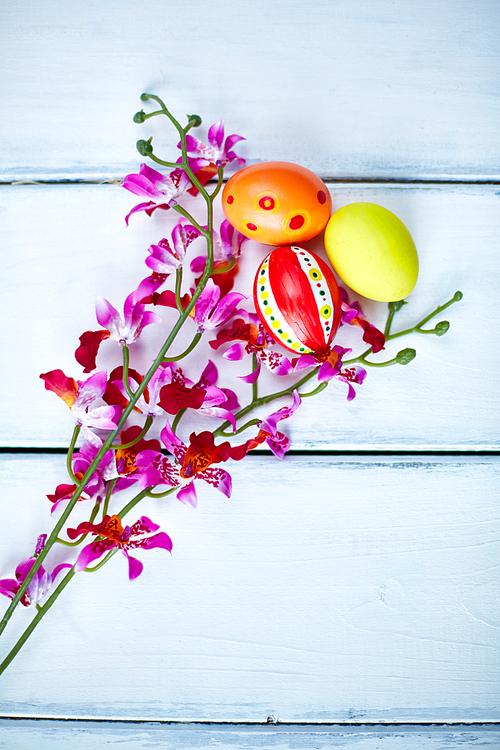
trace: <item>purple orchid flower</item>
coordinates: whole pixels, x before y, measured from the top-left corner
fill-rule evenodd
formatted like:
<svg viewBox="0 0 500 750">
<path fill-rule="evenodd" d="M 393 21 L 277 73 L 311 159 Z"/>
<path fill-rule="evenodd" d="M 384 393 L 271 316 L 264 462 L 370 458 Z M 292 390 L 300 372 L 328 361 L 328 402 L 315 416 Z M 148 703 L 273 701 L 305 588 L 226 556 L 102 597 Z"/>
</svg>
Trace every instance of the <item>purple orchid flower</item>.
<svg viewBox="0 0 500 750">
<path fill-rule="evenodd" d="M 172 540 L 164 531 L 153 535 L 160 527 L 144 516 L 131 526 L 123 527 L 119 516 L 105 516 L 101 524 L 94 524 L 87 522 L 80 523 L 76 529 L 68 529 L 67 533 L 71 539 L 75 539 L 82 534 L 91 533 L 101 538 L 95 540 L 82 549 L 75 564 L 75 571 L 82 571 L 91 563 L 116 547 L 127 557 L 129 565 L 129 576 L 130 580 L 137 578 L 143 570 L 143 563 L 129 554 L 129 550 L 139 548 L 145 549 L 162 548 L 171 553 L 172 547 Z"/>
<path fill-rule="evenodd" d="M 96 502 L 102 502 L 105 497 L 109 480 L 118 479 L 113 490 L 117 492 L 126 489 L 137 481 L 137 477 L 127 475 L 123 476 L 119 473 L 116 462 L 116 454 L 114 450 L 109 450 L 102 459 L 81 495 L 80 500 L 92 500 Z M 73 471 L 77 479 L 81 479 L 102 447 L 103 441 L 90 430 L 85 432 L 85 440 L 77 453 L 73 457 Z M 52 514 L 61 502 L 69 500 L 73 495 L 77 485 L 60 484 L 56 488 L 55 493 L 47 496 L 53 504 L 51 510 Z"/>
<path fill-rule="evenodd" d="M 342 369 L 342 358 L 352 349 L 345 349 L 339 346 L 334 346 L 331 350 L 328 359 L 320 364 L 318 375 L 318 383 L 326 382 L 334 378 L 348 384 L 348 391 L 347 400 L 350 401 L 357 395 L 351 383 L 362 384 L 367 374 L 364 368 L 357 366 L 350 366 Z M 306 354 L 299 357 L 295 366 L 295 370 L 298 370 L 317 365 L 319 361 L 312 355 Z"/>
<path fill-rule="evenodd" d="M 157 245 L 153 244 L 148 248 L 149 256 L 146 260 L 146 264 L 153 272 L 149 277 L 145 278 L 134 292 L 133 299 L 136 303 L 151 297 L 163 284 L 171 273 L 180 267 L 184 262 L 187 250 L 190 244 L 202 234 L 194 225 L 179 222 L 173 229 L 171 235 L 171 243 L 165 237 L 159 241 Z"/>
<path fill-rule="evenodd" d="M 236 260 L 240 257 L 242 244 L 248 239 L 231 225 L 228 220 L 224 220 L 221 224 L 220 229 L 220 235 L 214 231 L 214 266 L 217 267 L 228 263 L 229 261 Z M 197 256 L 190 264 L 191 271 L 196 274 L 203 273 L 206 265 L 207 256 Z"/>
<path fill-rule="evenodd" d="M 96 304 L 96 316 L 99 323 L 110 332 L 110 338 L 121 343 L 131 344 L 138 339 L 144 327 L 153 323 L 161 323 L 162 319 L 159 315 L 153 312 L 145 311 L 144 305 L 139 302 L 135 302 L 135 291 L 126 298 L 124 305 L 124 317 L 123 319 L 115 308 L 104 298 L 98 297 Z"/>
<path fill-rule="evenodd" d="M 113 430 L 117 428 L 116 421 L 120 410 L 114 406 L 107 406 L 90 409 L 92 403 L 104 395 L 107 384 L 107 371 L 99 371 L 84 381 L 76 381 L 72 378 L 66 377 L 62 370 L 54 370 L 39 376 L 45 381 L 45 388 L 54 392 L 69 406 L 76 418 L 78 424 L 82 424 L 84 437 L 91 428 L 106 430 Z"/>
<path fill-rule="evenodd" d="M 220 287 L 215 284 L 212 278 L 209 278 L 194 308 L 194 320 L 197 325 L 200 332 L 207 330 L 214 330 L 226 322 L 231 317 L 238 312 L 236 309 L 240 302 L 248 297 L 238 292 L 233 292 L 226 295 L 220 300 L 221 292 Z"/>
<path fill-rule="evenodd" d="M 187 151 L 189 155 L 200 157 L 208 162 L 224 167 L 229 163 L 236 161 L 239 168 L 245 165 L 245 159 L 240 158 L 231 150 L 235 144 L 245 138 L 235 134 L 229 136 L 224 140 L 224 120 L 221 120 L 209 127 L 208 136 L 209 145 L 188 134 L 186 138 Z M 177 148 L 181 148 L 180 141 Z"/>
<path fill-rule="evenodd" d="M 53 572 L 49 573 L 41 565 L 34 576 L 20 600 L 21 604 L 28 606 L 37 604 L 48 592 L 52 587 L 56 578 L 60 571 L 66 568 L 72 568 L 71 563 L 62 563 L 54 568 Z M 17 566 L 15 573 L 16 579 L 6 579 L 0 580 L 0 593 L 8 597 L 13 601 L 19 589 L 24 582 L 34 564 L 36 559 L 41 552 L 45 545 L 47 535 L 43 534 L 38 537 L 36 548 L 33 557 L 23 561 Z"/>
<path fill-rule="evenodd" d="M 137 212 L 144 211 L 150 216 L 158 208 L 166 210 L 176 203 L 177 199 L 192 185 L 183 169 L 177 168 L 165 176 L 144 164 L 140 164 L 139 174 L 131 174 L 126 176 L 123 181 L 123 187 L 136 195 L 148 197 L 148 201 L 137 205 L 130 211 L 125 220 L 128 226 L 130 216 Z"/>
<path fill-rule="evenodd" d="M 287 436 L 277 430 L 277 423 L 292 416 L 301 403 L 301 399 L 297 390 L 293 390 L 293 400 L 291 405 L 282 407 L 268 416 L 267 418 L 259 422 L 257 426 L 262 430 L 269 434 L 266 438 L 266 443 L 274 454 L 279 459 L 283 459 L 290 446 L 290 441 Z"/>
</svg>

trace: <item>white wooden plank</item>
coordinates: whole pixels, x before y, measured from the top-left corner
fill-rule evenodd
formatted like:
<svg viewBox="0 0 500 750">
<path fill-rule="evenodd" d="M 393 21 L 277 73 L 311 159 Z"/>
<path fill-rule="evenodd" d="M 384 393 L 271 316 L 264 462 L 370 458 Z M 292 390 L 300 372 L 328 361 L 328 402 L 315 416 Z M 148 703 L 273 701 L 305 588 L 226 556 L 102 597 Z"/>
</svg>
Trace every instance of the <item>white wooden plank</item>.
<svg viewBox="0 0 500 750">
<path fill-rule="evenodd" d="M 93 750 L 104 745 L 111 747 L 117 746 L 122 750 L 137 750 L 141 748 L 161 748 L 165 750 L 204 750 L 208 747 L 253 748 L 260 750 L 325 750 L 332 747 L 359 750 L 451 750 L 459 747 L 465 749 L 478 747 L 496 749 L 500 743 L 500 728 L 480 726 L 468 727 L 412 727 L 378 728 L 374 727 L 346 728 L 318 727 L 262 727 L 184 726 L 180 725 L 164 726 L 144 724 L 130 726 L 118 723 L 104 724 L 41 721 L 33 722 L 0 720 L 0 749 L 7 750 L 18 748 L 25 750 L 55 750 L 71 748 L 75 750 Z"/>
<path fill-rule="evenodd" d="M 408 225 L 419 250 L 421 265 L 419 282 L 397 320 L 394 331 L 413 325 L 460 289 L 465 298 L 441 315 L 452 323 L 449 332 L 442 338 L 415 335 L 395 341 L 378 359 L 389 358 L 406 345 L 417 349 L 417 357 L 409 366 L 370 370 L 353 403 L 346 402 L 347 386 L 334 381 L 321 396 L 307 400 L 284 428 L 296 449 L 459 449 L 486 450 L 498 447 L 499 404 L 497 395 L 499 287 L 500 275 L 498 245 L 500 230 L 499 191 L 492 186 L 331 185 L 334 208 L 360 200 L 382 204 L 398 215 Z M 4 186 L 0 191 L 3 285 L 0 311 L 4 322 L 0 380 L 3 384 L 0 446 L 67 446 L 74 419 L 62 401 L 44 389 L 38 374 L 58 368 L 81 380 L 84 376 L 74 358 L 79 336 L 86 330 L 99 328 L 94 311 L 95 298 L 101 294 L 120 309 L 125 297 L 149 272 L 144 263 L 149 245 L 169 233 L 177 217 L 159 210 L 151 218 L 134 215 L 127 230 L 123 217 L 134 203 L 135 197 L 115 185 Z M 235 389 L 246 404 L 250 389 L 236 377 L 251 372 L 250 360 L 228 364 L 208 346 L 185 362 L 185 371 L 196 381 L 210 355 L 220 369 L 220 382 Z M 165 336 L 163 327 L 151 326 L 144 332 L 143 343 L 131 345 L 132 362 L 139 370 L 147 366 Z M 245 246 L 237 286 L 249 295 L 255 270 L 268 249 L 249 241 Z M 119 363 L 119 347 L 113 342 L 104 342 L 97 365 L 109 371 Z M 375 325 L 385 326 L 386 304 L 364 300 L 361 305 Z M 358 332 L 342 330 L 338 342 L 352 342 L 357 353 L 363 350 Z M 288 378 L 264 378 L 264 392 L 280 390 Z M 191 338 L 190 334 L 172 349 L 177 354 Z M 322 254 L 321 240 L 309 242 L 310 248 Z M 159 311 L 166 322 L 174 320 L 164 307 Z M 216 422 L 206 417 L 202 425 L 211 429 Z M 201 251 L 193 242 L 189 258 Z"/>
<path fill-rule="evenodd" d="M 196 512 L 175 500 L 150 500 L 138 509 L 161 524 L 174 540 L 173 557 L 159 551 L 138 553 L 145 563 L 143 575 L 133 583 L 128 582 L 125 559 L 120 555 L 95 575 L 78 575 L 2 677 L 0 715 L 230 721 L 265 721 L 270 714 L 284 721 L 350 722 L 499 721 L 499 638 L 498 559 L 500 532 L 497 503 L 499 458 L 370 459 L 294 458 L 281 463 L 262 457 L 250 457 L 229 467 L 235 484 L 230 501 L 206 485 L 198 487 L 200 503 Z M 12 575 L 15 563 L 29 555 L 38 533 L 49 528 L 48 502 L 44 498 L 64 476 L 63 457 L 2 456 L 1 578 Z M 21 609 L 2 638 L 5 651 L 32 617 L 29 609 Z M 60 562 L 65 553 L 59 548 L 50 560 Z M 88 510 L 81 503 L 75 522 Z"/>
<path fill-rule="evenodd" d="M 276 0 L 272 4 L 259 0 L 178 3 L 150 0 L 145 12 L 131 0 L 85 1 L 76 5 L 50 0 L 43 3 L 14 1 L 2 4 L 0 30 L 0 80 L 5 112 L 0 121 L 3 180 L 119 177 L 134 167 L 134 145 L 137 138 L 155 135 L 155 143 L 175 143 L 175 136 L 158 121 L 137 127 L 131 117 L 141 106 L 139 95 L 146 90 L 164 97 L 174 113 L 199 112 L 207 126 L 224 116 L 229 130 L 248 137 L 241 150 L 250 160 L 294 160 L 325 176 L 381 178 L 498 179 L 500 172 L 498 125 L 500 118 L 498 38 L 499 22 L 496 0 L 422 2 L 382 0 L 364 2 L 348 0 Z"/>
</svg>

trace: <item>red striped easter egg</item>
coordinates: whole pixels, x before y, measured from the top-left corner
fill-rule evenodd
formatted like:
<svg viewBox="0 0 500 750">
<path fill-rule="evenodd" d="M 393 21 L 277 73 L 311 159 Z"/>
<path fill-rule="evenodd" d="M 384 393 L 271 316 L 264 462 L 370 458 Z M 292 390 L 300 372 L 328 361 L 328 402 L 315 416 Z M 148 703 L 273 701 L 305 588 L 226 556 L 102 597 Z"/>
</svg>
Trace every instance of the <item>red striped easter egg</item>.
<svg viewBox="0 0 500 750">
<path fill-rule="evenodd" d="M 309 251 L 295 246 L 275 248 L 263 261 L 256 274 L 254 285 L 254 299 L 256 310 L 267 332 L 285 348 L 292 352 L 300 354 L 313 354 L 324 351 L 329 348 L 339 325 L 341 316 L 341 302 L 339 290 L 333 273 L 323 260 Z"/>
</svg>

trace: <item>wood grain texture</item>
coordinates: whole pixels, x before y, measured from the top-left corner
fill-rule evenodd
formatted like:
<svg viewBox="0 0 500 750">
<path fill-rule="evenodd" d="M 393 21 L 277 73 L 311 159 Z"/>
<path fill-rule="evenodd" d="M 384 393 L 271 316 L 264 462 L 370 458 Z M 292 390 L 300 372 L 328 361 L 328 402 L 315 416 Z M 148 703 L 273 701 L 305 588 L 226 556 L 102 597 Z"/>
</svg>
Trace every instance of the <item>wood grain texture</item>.
<svg viewBox="0 0 500 750">
<path fill-rule="evenodd" d="M 499 191 L 491 186 L 330 185 L 334 208 L 359 200 L 380 203 L 398 215 L 408 226 L 419 250 L 421 265 L 419 282 L 393 328 L 400 331 L 414 324 L 460 289 L 465 298 L 438 318 L 451 321 L 450 331 L 443 337 L 415 335 L 394 341 L 375 360 L 389 359 L 407 345 L 417 349 L 417 357 L 409 366 L 370 370 L 353 403 L 346 402 L 347 385 L 334 381 L 320 397 L 307 400 L 285 428 L 296 449 L 485 450 L 498 448 L 499 405 L 497 395 L 498 330 L 494 323 L 500 316 L 498 292 L 500 277 L 498 238 L 500 231 Z M 0 224 L 4 241 L 2 253 L 3 292 L 0 300 L 2 319 L 10 321 L 4 328 L 0 380 L 10 385 L 1 392 L 0 446 L 67 446 L 73 423 L 71 412 L 54 394 L 45 392 L 38 374 L 58 368 L 79 379 L 86 377 L 73 357 L 82 331 L 99 328 L 94 311 L 95 298 L 101 294 L 121 310 L 124 298 L 149 272 L 144 263 L 149 245 L 169 233 L 177 218 L 170 212 L 133 216 L 128 230 L 123 219 L 136 198 L 116 185 L 90 185 L 26 186 L 0 187 Z M 249 387 L 237 379 L 251 370 L 249 357 L 240 363 L 228 363 L 207 345 L 182 365 L 195 382 L 210 356 L 220 370 L 219 382 L 238 391 L 242 405 L 249 399 Z M 131 346 L 132 363 L 144 372 L 165 337 L 164 326 L 151 326 L 143 333 L 143 342 Z M 251 296 L 254 272 L 269 249 L 252 242 L 245 244 L 237 287 Z M 103 343 L 97 366 L 110 370 L 120 363 L 119 345 L 110 341 Z M 387 305 L 362 299 L 362 306 L 371 321 L 383 328 Z M 336 339 L 360 352 L 364 350 L 358 330 L 342 330 Z M 263 377 L 263 393 L 280 390 L 290 378 Z M 190 340 L 195 328 L 171 348 L 174 354 L 182 351 Z M 190 247 L 190 258 L 202 251 L 202 239 Z M 320 254 L 324 253 L 320 239 L 306 244 Z M 158 310 L 167 324 L 174 320 L 172 311 Z M 205 417 L 202 425 L 212 427 L 216 421 Z M 186 291 L 192 276 L 186 274 Z"/>
<path fill-rule="evenodd" d="M 15 721 L 0 720 L 0 749 L 49 750 L 95 750 L 96 746 L 118 747 L 122 750 L 136 750 L 154 748 L 165 750 L 205 750 L 209 747 L 235 748 L 262 750 L 326 750 L 333 747 L 354 750 L 378 750 L 382 747 L 391 750 L 450 750 L 479 748 L 497 750 L 500 743 L 500 729 L 485 726 L 463 727 L 396 727 L 392 728 L 362 727 L 295 727 L 291 726 L 249 727 L 203 726 L 182 725 L 162 726 L 145 723 L 133 726 L 117 723 L 100 724 L 45 721 L 30 722 L 25 720 Z"/>
<path fill-rule="evenodd" d="M 198 112 L 207 126 L 224 116 L 229 132 L 241 133 L 249 139 L 240 151 L 250 159 L 295 161 L 325 176 L 397 179 L 498 179 L 500 175 L 499 120 L 498 4 L 493 0 L 443 0 L 439 1 L 345 0 L 276 0 L 271 5 L 263 0 L 196 2 L 150 0 L 146 9 L 132 0 L 86 0 L 76 6 L 54 1 L 14 0 L 2 4 L 0 23 L 0 83 L 5 112 L 0 122 L 3 180 L 120 177 L 134 167 L 133 145 L 137 139 L 154 135 L 157 146 L 166 142 L 175 147 L 175 136 L 154 120 L 138 128 L 131 116 L 142 106 L 138 96 L 145 90 L 162 96 L 176 115 Z"/>
<path fill-rule="evenodd" d="M 260 456 L 229 466 L 235 486 L 230 500 L 198 481 L 200 503 L 196 512 L 173 499 L 148 501 L 136 512 L 155 519 L 174 538 L 173 556 L 160 550 L 138 553 L 146 566 L 139 580 L 128 582 L 126 559 L 119 554 L 97 574 L 81 574 L 73 581 L 2 678 L 0 715 L 229 721 L 265 721 L 270 714 L 284 721 L 355 722 L 498 721 L 499 643 L 498 559 L 500 535 L 498 504 L 499 458 L 288 458 L 282 463 Z M 65 475 L 62 456 L 3 456 L 0 464 L 4 490 L 0 533 L 1 577 L 11 576 L 16 563 L 30 554 L 38 534 L 50 525 L 46 496 Z M 2 641 L 4 650 L 30 621 L 32 612 L 22 607 Z M 52 554 L 47 567 L 64 559 L 67 552 L 60 546 Z M 75 523 L 89 511 L 82 503 L 75 515 Z"/>
</svg>

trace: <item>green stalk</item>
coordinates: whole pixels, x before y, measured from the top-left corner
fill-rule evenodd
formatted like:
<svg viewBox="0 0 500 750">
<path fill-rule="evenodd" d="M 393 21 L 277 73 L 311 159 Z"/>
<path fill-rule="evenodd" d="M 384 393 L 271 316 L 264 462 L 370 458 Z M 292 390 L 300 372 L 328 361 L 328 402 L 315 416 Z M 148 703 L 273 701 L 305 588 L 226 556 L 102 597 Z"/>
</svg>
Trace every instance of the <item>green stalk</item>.
<svg viewBox="0 0 500 750">
<path fill-rule="evenodd" d="M 39 606 L 36 614 L 31 622 L 9 653 L 0 665 L 0 675 L 4 672 L 7 667 L 15 657 L 41 620 L 73 577 L 75 574 L 74 566 L 66 575 L 43 606 Z"/>
<path fill-rule="evenodd" d="M 161 349 L 137 390 L 126 406 L 115 430 L 111 431 L 77 487 L 73 496 L 52 531 L 44 547 L 5 613 L 0 623 L 0 636 L 14 612 L 20 600 L 52 547 L 90 479 L 99 465 L 103 457 L 110 448 L 155 372 L 162 363 L 169 348 L 177 336 L 189 314 L 194 307 L 205 286 L 213 268 L 213 199 L 199 182 L 189 167 L 187 160 L 186 135 L 185 131 L 166 109 L 160 99 L 160 103 L 180 134 L 182 147 L 183 165 L 192 182 L 203 196 L 207 205 L 207 231 L 202 233 L 207 237 L 207 261 L 205 269 L 198 285 L 188 305 L 175 324 Z M 223 170 L 219 168 L 219 176 L 218 189 L 222 183 Z M 153 96 L 144 95 L 148 98 L 159 99 Z"/>
<path fill-rule="evenodd" d="M 79 435 L 81 429 L 81 425 L 77 424 L 74 429 L 71 441 L 67 455 L 66 463 L 67 469 L 69 476 L 73 483 L 78 484 L 79 482 L 73 471 L 72 466 L 72 460 L 77 439 Z"/>
</svg>

